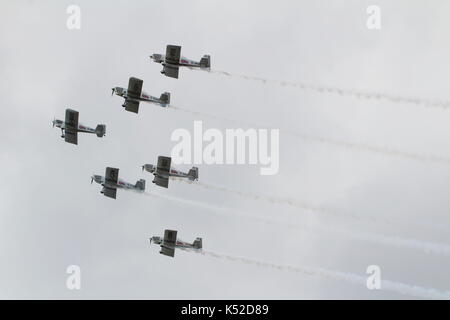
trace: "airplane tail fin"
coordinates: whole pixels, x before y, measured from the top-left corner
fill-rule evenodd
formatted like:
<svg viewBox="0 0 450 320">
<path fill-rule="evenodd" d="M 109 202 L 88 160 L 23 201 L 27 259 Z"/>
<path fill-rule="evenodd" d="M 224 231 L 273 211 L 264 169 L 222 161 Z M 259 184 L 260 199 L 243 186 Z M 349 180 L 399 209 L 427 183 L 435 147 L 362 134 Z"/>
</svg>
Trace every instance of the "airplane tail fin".
<svg viewBox="0 0 450 320">
<path fill-rule="evenodd" d="M 188 175 L 189 180 L 194 181 L 194 180 L 198 180 L 198 169 L 197 167 L 193 167 L 193 168 L 189 170 Z"/>
<path fill-rule="evenodd" d="M 165 93 L 161 94 L 160 99 L 163 103 L 168 105 L 169 103 L 170 105 L 170 93 L 168 92 L 163 92 Z"/>
<path fill-rule="evenodd" d="M 211 66 L 211 60 L 209 55 L 205 55 L 201 58 L 200 63 L 200 67 L 203 68 L 209 69 Z"/>
<path fill-rule="evenodd" d="M 202 249 L 202 238 L 196 238 L 193 243 L 193 247 L 197 249 Z"/>
<path fill-rule="evenodd" d="M 95 132 L 98 137 L 103 137 L 105 135 L 106 131 L 106 125 L 100 124 L 98 125 L 97 126 Z"/>
<path fill-rule="evenodd" d="M 142 191 L 145 191 L 145 187 L 146 181 L 144 179 L 140 179 L 142 180 L 137 181 L 135 185 L 135 187 Z"/>
</svg>

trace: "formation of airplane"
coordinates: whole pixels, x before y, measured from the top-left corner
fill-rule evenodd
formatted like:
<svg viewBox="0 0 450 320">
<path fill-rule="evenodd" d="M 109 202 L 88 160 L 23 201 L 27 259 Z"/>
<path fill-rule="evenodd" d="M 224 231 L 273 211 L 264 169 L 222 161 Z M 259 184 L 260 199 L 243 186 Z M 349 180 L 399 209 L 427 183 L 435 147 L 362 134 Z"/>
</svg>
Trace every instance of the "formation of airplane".
<svg viewBox="0 0 450 320">
<path fill-rule="evenodd" d="M 155 62 L 163 64 L 163 70 L 160 72 L 168 77 L 169 77 L 178 79 L 179 71 L 179 67 L 197 68 L 206 70 L 210 70 L 211 66 L 211 60 L 209 55 L 204 55 L 199 62 L 192 60 L 186 58 L 181 56 L 181 46 L 171 45 L 167 45 L 165 55 L 161 54 L 154 54 L 149 57 Z"/>
<path fill-rule="evenodd" d="M 129 79 L 128 89 L 123 88 L 119 87 L 112 88 L 112 94 L 116 93 L 116 95 L 123 97 L 125 100 L 123 106 L 128 112 L 138 113 L 139 109 L 139 105 L 140 101 L 153 103 L 158 104 L 162 107 L 167 107 L 170 103 L 170 93 L 166 92 L 161 94 L 160 98 L 154 97 L 146 93 L 142 90 L 143 84 L 143 80 L 133 77 Z"/>
<path fill-rule="evenodd" d="M 93 175 L 91 178 L 91 185 L 93 181 L 103 186 L 101 192 L 104 196 L 116 199 L 117 189 L 125 189 L 137 191 L 141 192 L 145 191 L 145 180 L 142 179 L 137 181 L 134 185 L 130 183 L 124 181 L 118 178 L 119 170 L 120 169 L 108 167 L 106 169 L 105 176 L 97 175 Z"/>
<path fill-rule="evenodd" d="M 167 108 L 170 104 L 170 92 L 163 92 L 159 98 L 150 95 L 142 90 L 143 80 L 133 77 L 129 78 L 128 88 L 116 87 L 112 88 L 112 95 L 116 94 L 124 99 L 123 107 L 129 112 L 138 113 L 140 102 L 148 102 L 157 104 Z M 167 45 L 166 54 L 154 54 L 149 57 L 164 66 L 161 73 L 172 78 L 179 78 L 179 67 L 196 68 L 210 71 L 211 60 L 209 55 L 204 55 L 198 62 L 181 56 L 181 46 Z M 95 134 L 99 137 L 105 136 L 106 130 L 106 125 L 102 124 L 97 125 L 95 129 L 79 123 L 79 112 L 71 109 L 66 109 L 64 121 L 55 119 L 52 122 L 53 126 L 61 129 L 62 133 L 61 137 L 65 139 L 65 142 L 78 145 L 78 132 Z M 145 192 L 146 182 L 143 178 L 133 184 L 119 179 L 119 168 L 106 167 L 105 176 L 93 174 L 91 178 L 91 185 L 94 181 L 102 186 L 101 193 L 107 197 L 116 199 L 118 189 L 131 190 L 141 192 Z M 158 156 L 157 165 L 147 164 L 143 165 L 142 169 L 154 174 L 153 183 L 161 187 L 168 188 L 169 178 L 174 177 L 184 178 L 194 181 L 198 180 L 198 167 L 193 167 L 186 173 L 171 167 L 171 157 Z M 202 251 L 202 238 L 197 238 L 191 243 L 177 239 L 177 230 L 165 230 L 164 237 L 154 236 L 149 241 L 161 246 L 160 253 L 167 256 L 174 257 L 176 248 L 187 250 Z"/>
<path fill-rule="evenodd" d="M 152 182 L 161 187 L 168 188 L 169 178 L 174 177 L 186 178 L 190 180 L 190 181 L 194 181 L 198 180 L 198 167 L 192 167 L 188 173 L 183 172 L 175 169 L 171 167 L 171 158 L 169 157 L 159 156 L 158 158 L 157 167 L 152 164 L 146 164 L 142 166 L 142 170 L 145 170 L 153 174 L 154 174 L 154 179 Z"/>
<path fill-rule="evenodd" d="M 103 137 L 106 132 L 106 125 L 100 124 L 94 129 L 79 123 L 79 112 L 68 108 L 65 112 L 65 121 L 54 119 L 52 122 L 54 127 L 60 128 L 62 133 L 61 137 L 65 139 L 65 142 L 77 145 L 78 143 L 78 132 L 95 134 L 99 137 Z"/>
<path fill-rule="evenodd" d="M 166 255 L 167 256 L 174 257 L 176 247 L 177 248 L 182 249 L 186 249 L 198 251 L 202 251 L 202 238 L 196 238 L 193 243 L 184 242 L 184 241 L 177 239 L 177 231 L 173 230 L 165 230 L 163 238 L 158 236 L 154 236 L 149 239 L 151 244 L 152 242 L 156 244 L 161 246 L 160 254 Z"/>
</svg>

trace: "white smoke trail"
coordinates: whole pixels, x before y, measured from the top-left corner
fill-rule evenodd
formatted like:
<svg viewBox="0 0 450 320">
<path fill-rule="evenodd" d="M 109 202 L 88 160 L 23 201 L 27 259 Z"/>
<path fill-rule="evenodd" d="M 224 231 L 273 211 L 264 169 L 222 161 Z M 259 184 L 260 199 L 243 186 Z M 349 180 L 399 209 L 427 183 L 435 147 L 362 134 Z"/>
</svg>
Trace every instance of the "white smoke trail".
<svg viewBox="0 0 450 320">
<path fill-rule="evenodd" d="M 264 84 L 275 84 L 288 87 L 292 87 L 307 91 L 313 91 L 319 93 L 336 94 L 342 96 L 350 96 L 359 99 L 380 101 L 383 100 L 388 101 L 393 103 L 412 104 L 429 108 L 435 108 L 446 109 L 450 108 L 450 101 L 412 97 L 407 97 L 384 93 L 376 92 L 370 92 L 366 91 L 325 86 L 311 84 L 299 82 L 292 82 L 258 77 L 232 73 L 218 70 L 210 70 L 209 73 L 217 74 L 249 80 L 257 81 Z"/>
<path fill-rule="evenodd" d="M 450 158 L 432 154 L 423 154 L 399 150 L 384 146 L 369 145 L 369 144 L 361 142 L 351 142 L 343 140 L 323 137 L 318 136 L 306 133 L 299 132 L 288 129 L 280 129 L 281 133 L 285 133 L 303 140 L 313 142 L 340 147 L 352 150 L 363 151 L 408 159 L 423 162 L 427 162 L 446 165 L 450 165 Z M 212 118 L 212 119 L 223 120 L 236 123 L 250 127 L 254 127 L 258 128 L 266 126 L 266 125 L 251 123 L 211 114 L 192 110 L 182 107 L 174 106 L 170 105 L 173 110 L 181 111 L 187 113 L 197 116 L 202 116 Z"/>
<path fill-rule="evenodd" d="M 187 205 L 200 207 L 213 211 L 211 212 L 221 213 L 226 216 L 233 215 L 239 218 L 245 217 L 249 219 L 259 220 L 260 222 L 271 225 L 281 225 L 286 227 L 315 232 L 318 231 L 328 234 L 332 233 L 347 237 L 353 238 L 378 244 L 421 251 L 430 254 L 450 256 L 450 246 L 445 244 L 408 239 L 395 236 L 390 236 L 364 232 L 360 232 L 333 227 L 310 225 L 306 223 L 302 224 L 291 223 L 259 217 L 248 213 L 244 211 L 221 206 L 213 205 L 188 199 L 184 199 L 162 194 L 145 192 L 146 195 L 170 201 L 176 202 L 182 205 Z"/>
<path fill-rule="evenodd" d="M 427 162 L 446 165 L 450 165 L 450 158 L 444 157 L 439 155 L 427 154 L 422 154 L 411 152 L 393 149 L 389 147 L 383 146 L 374 146 L 364 143 L 349 142 L 347 141 L 336 139 L 320 137 L 304 133 L 300 133 L 289 130 L 284 131 L 299 138 L 305 140 L 312 141 L 324 144 L 333 145 L 350 149 L 375 153 L 391 156 L 400 157 L 412 160 L 423 162 Z"/>
<path fill-rule="evenodd" d="M 357 221 L 381 224 L 390 225 L 397 225 L 400 223 L 395 221 L 367 215 L 363 216 L 348 212 L 337 211 L 329 208 L 319 207 L 292 199 L 286 198 L 280 198 L 247 192 L 219 185 L 197 181 L 193 182 L 185 179 L 177 178 L 172 177 L 171 180 L 193 185 L 208 189 L 231 193 L 245 198 L 257 201 L 261 200 L 273 204 L 286 205 L 297 208 L 317 214 L 340 217 L 345 218 L 349 218 Z M 438 225 L 427 222 L 423 222 L 417 223 L 413 221 L 408 221 L 408 224 L 412 224 L 418 227 L 427 227 L 442 230 L 448 230 L 447 226 L 442 224 Z"/>
<path fill-rule="evenodd" d="M 310 276 L 314 276 L 326 279 L 340 280 L 359 285 L 366 286 L 367 278 L 356 274 L 332 270 L 302 266 L 282 265 L 269 262 L 261 261 L 244 257 L 235 256 L 208 251 L 203 250 L 199 253 L 206 256 L 238 262 L 257 266 L 267 268 L 304 274 Z M 432 288 L 426 288 L 397 282 L 388 280 L 381 280 L 381 290 L 384 290 L 406 295 L 428 299 L 450 299 L 450 292 L 448 291 L 443 292 Z"/>
</svg>

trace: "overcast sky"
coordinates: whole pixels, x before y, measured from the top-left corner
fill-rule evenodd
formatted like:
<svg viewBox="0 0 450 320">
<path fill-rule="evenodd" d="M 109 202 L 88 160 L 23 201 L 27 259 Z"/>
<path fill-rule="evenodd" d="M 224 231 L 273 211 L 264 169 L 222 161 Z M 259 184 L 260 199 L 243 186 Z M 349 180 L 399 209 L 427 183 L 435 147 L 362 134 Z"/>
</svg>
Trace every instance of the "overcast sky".
<svg viewBox="0 0 450 320">
<path fill-rule="evenodd" d="M 368 290 L 365 286 L 257 266 L 177 250 L 174 259 L 158 254 L 159 247 L 149 245 L 148 238 L 174 228 L 182 240 L 189 241 L 202 236 L 205 250 L 284 265 L 317 267 L 365 276 L 367 265 L 380 265 L 383 279 L 445 291 L 450 289 L 450 231 L 450 165 L 299 139 L 288 132 L 292 130 L 322 137 L 389 148 L 422 155 L 432 154 L 449 158 L 450 110 L 405 103 L 316 92 L 211 73 L 181 69 L 179 80 L 160 75 L 161 66 L 147 58 L 153 53 L 164 53 L 166 44 L 181 44 L 183 55 L 196 60 L 209 53 L 213 69 L 265 78 L 387 93 L 400 96 L 448 99 L 450 4 L 446 1 L 367 1 L 361 0 L 293 1 L 0 1 L 0 90 L 2 98 L 0 138 L 1 147 L 0 222 L 0 298 L 26 298 L 271 299 L 335 298 L 392 299 L 411 298 L 386 290 Z M 167 190 L 154 186 L 151 174 L 141 172 L 140 165 L 154 163 L 159 155 L 169 155 L 174 143 L 169 139 L 175 128 L 193 129 L 193 120 L 203 120 L 204 128 L 233 129 L 240 125 L 225 118 L 280 129 L 280 170 L 276 176 L 261 176 L 255 165 L 199 165 L 199 181 L 239 191 L 290 199 L 339 213 L 335 215 L 310 212 L 293 206 L 248 199 L 235 194 L 172 181 Z M 144 90 L 155 96 L 169 90 L 174 106 L 219 116 L 214 119 L 142 103 L 138 116 L 121 108 L 123 99 L 111 95 L 111 87 L 126 86 L 131 75 L 144 80 Z M 100 195 L 100 185 L 89 183 L 92 173 L 103 174 L 107 166 L 120 168 L 120 176 L 129 182 L 147 179 L 147 191 L 211 205 L 211 209 L 119 190 L 116 201 Z M 65 143 L 51 123 L 54 117 L 63 119 L 67 107 L 80 111 L 80 122 L 90 126 L 105 122 L 107 135 L 103 139 L 80 133 L 78 147 Z M 440 244 L 441 253 L 362 239 L 369 234 Z M 66 289 L 66 268 L 70 265 L 81 266 L 81 291 Z M 66 8 L 73 3 L 81 8 L 81 30 L 68 30 Z M 381 8 L 381 30 L 368 30 L 366 8 L 374 3 Z M 247 212 L 246 216 L 217 210 L 213 207 L 225 207 Z M 261 218 L 281 222 L 268 225 Z"/>
</svg>

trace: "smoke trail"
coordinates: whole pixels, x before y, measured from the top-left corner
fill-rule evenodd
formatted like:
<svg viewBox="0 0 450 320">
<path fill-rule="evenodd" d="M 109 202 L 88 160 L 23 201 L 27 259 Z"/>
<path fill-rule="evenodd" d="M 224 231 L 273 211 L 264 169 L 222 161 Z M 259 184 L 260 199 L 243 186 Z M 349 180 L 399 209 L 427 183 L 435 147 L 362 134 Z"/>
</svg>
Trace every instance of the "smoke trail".
<svg viewBox="0 0 450 320">
<path fill-rule="evenodd" d="M 187 205 L 201 207 L 226 216 L 233 215 L 239 218 L 245 217 L 249 219 L 253 219 L 269 225 L 281 225 L 286 227 L 315 232 L 318 231 L 328 234 L 332 233 L 360 240 L 384 245 L 417 250 L 430 254 L 450 256 L 450 246 L 445 244 L 429 242 L 403 238 L 392 236 L 382 235 L 364 232 L 358 232 L 334 227 L 320 226 L 312 226 L 307 224 L 298 224 L 290 222 L 289 223 L 277 220 L 268 219 L 250 214 L 244 211 L 209 204 L 192 200 L 179 198 L 161 194 L 145 192 L 146 195 L 170 201 L 176 202 L 182 205 Z"/>
<path fill-rule="evenodd" d="M 276 197 L 245 192 L 227 187 L 214 184 L 197 181 L 194 182 L 172 177 L 171 180 L 193 185 L 208 189 L 231 193 L 245 198 L 257 201 L 261 200 L 264 201 L 275 204 L 286 205 L 297 208 L 317 214 L 346 218 L 350 218 L 357 221 L 375 223 L 379 224 L 394 225 L 400 223 L 395 221 L 367 215 L 363 216 L 348 212 L 342 212 L 328 208 L 320 207 L 309 204 L 292 199 L 286 198 L 276 198 Z M 447 226 L 442 224 L 438 225 L 427 222 L 423 222 L 417 223 L 413 221 L 408 221 L 408 224 L 413 224 L 419 227 L 428 227 L 441 230 L 443 229 L 447 229 Z"/>
<path fill-rule="evenodd" d="M 240 262 L 261 267 L 304 274 L 310 276 L 314 276 L 326 279 L 340 280 L 359 285 L 366 286 L 367 278 L 356 274 L 326 269 L 301 266 L 283 265 L 242 257 L 234 256 L 208 251 L 201 251 L 200 254 L 211 257 L 228 260 L 235 262 Z M 388 280 L 381 280 L 381 290 L 391 291 L 399 294 L 428 299 L 450 299 L 450 292 L 448 291 L 443 292 L 436 289 L 410 285 Z"/>
<path fill-rule="evenodd" d="M 398 150 L 383 146 L 373 146 L 363 143 L 358 143 L 335 139 L 329 138 L 325 138 L 312 135 L 304 133 L 300 133 L 289 130 L 285 130 L 285 132 L 298 137 L 304 140 L 312 141 L 325 144 L 333 145 L 355 150 L 364 151 L 392 156 L 400 157 L 423 162 L 428 162 L 446 165 L 450 165 L 450 158 L 445 157 L 437 155 L 429 154 L 421 154 L 410 152 Z"/>
<path fill-rule="evenodd" d="M 366 91 L 325 86 L 311 84 L 299 82 L 293 82 L 270 79 L 240 74 L 230 73 L 225 71 L 215 70 L 210 70 L 209 73 L 217 74 L 249 80 L 257 81 L 266 84 L 275 84 L 287 87 L 292 87 L 307 91 L 311 91 L 319 93 L 336 94 L 342 96 L 350 96 L 359 99 L 380 101 L 381 100 L 388 101 L 394 103 L 412 104 L 429 108 L 435 108 L 446 109 L 450 108 L 450 101 L 412 97 L 407 97 L 378 92 L 370 92 Z"/>
<path fill-rule="evenodd" d="M 290 135 L 301 139 L 307 141 L 340 147 L 343 147 L 347 149 L 361 151 L 369 152 L 408 159 L 423 162 L 428 162 L 446 165 L 450 165 L 450 158 L 431 154 L 422 154 L 399 150 L 384 146 L 370 145 L 366 143 L 356 142 L 352 142 L 336 139 L 317 136 L 288 129 L 281 129 L 281 133 L 286 133 Z M 203 112 L 195 111 L 189 109 L 171 105 L 172 109 L 198 116 L 203 116 L 218 120 L 223 120 L 236 123 L 250 127 L 254 127 L 258 128 L 266 126 L 266 125 L 251 123 L 211 114 Z"/>
</svg>

